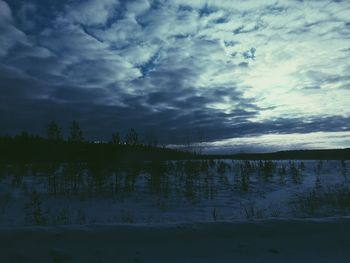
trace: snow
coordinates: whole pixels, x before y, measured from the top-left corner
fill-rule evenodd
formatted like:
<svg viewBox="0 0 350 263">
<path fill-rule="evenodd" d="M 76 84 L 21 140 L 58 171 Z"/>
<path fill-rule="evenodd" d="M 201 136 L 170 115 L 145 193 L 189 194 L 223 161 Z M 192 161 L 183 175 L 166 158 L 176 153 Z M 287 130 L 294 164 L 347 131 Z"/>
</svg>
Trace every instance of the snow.
<svg viewBox="0 0 350 263">
<path fill-rule="evenodd" d="M 99 262 L 150 262 L 154 263 L 161 262 L 187 262 L 196 263 L 215 262 L 219 263 L 228 262 L 327 262 L 348 263 L 350 259 L 350 238 L 348 234 L 350 230 L 350 218 L 345 218 L 331 219 L 307 220 L 265 220 L 250 222 L 237 221 L 233 222 L 181 224 L 153 224 L 85 225 L 75 226 L 0 228 L 0 262 Z"/>
<path fill-rule="evenodd" d="M 48 170 L 45 166 L 36 175 L 30 167 L 17 181 L 13 181 L 15 177 L 11 172 L 13 168 L 7 166 L 7 172 L 0 177 L 0 226 L 21 226 L 34 224 L 30 218 L 33 208 L 27 209 L 32 204 L 31 198 L 33 191 L 39 194 L 42 223 L 46 225 L 92 224 L 145 223 L 176 223 L 226 221 L 277 218 L 315 217 L 315 215 L 296 210 L 295 198 L 316 189 L 320 191 L 337 186 L 350 186 L 348 179 L 349 160 L 343 163 L 339 161 L 273 161 L 274 168 L 265 174 L 257 161 L 250 161 L 250 168 L 246 168 L 246 162 L 227 160 L 217 162 L 206 171 L 190 176 L 184 172 L 182 164 L 178 162 L 170 162 L 166 173 L 159 178 L 155 178 L 153 184 L 150 172 L 146 170 L 141 170 L 131 177 L 127 172 L 118 172 L 118 191 L 116 191 L 115 174 L 111 173 L 104 183 L 101 193 L 94 191 L 93 180 L 86 169 L 82 169 L 81 183 L 78 193 L 61 193 L 53 194 L 49 192 Z M 339 211 L 322 212 L 322 216 L 350 215 L 349 206 Z M 57 181 L 61 184 L 65 183 L 64 165 L 60 165 L 56 170 Z M 249 182 L 246 190 L 242 184 L 242 177 L 246 173 Z M 227 168 L 220 175 L 217 170 L 222 163 Z M 297 167 L 298 174 L 293 177 L 292 171 L 293 167 Z M 283 166 L 287 169 L 285 173 L 279 172 Z"/>
<path fill-rule="evenodd" d="M 99 192 L 93 176 L 84 164 L 75 165 L 61 164 L 54 166 L 35 167 L 29 164 L 22 167 L 7 165 L 0 168 L 0 262 L 153 262 L 195 262 L 322 262 L 350 263 L 350 202 L 333 207 L 327 202 L 319 207 L 313 207 L 315 200 L 306 199 L 313 190 L 318 194 L 327 193 L 327 197 L 340 195 L 338 187 L 349 187 L 349 161 L 273 161 L 272 169 L 264 169 L 259 161 L 248 162 L 226 160 L 213 162 L 195 161 L 191 163 L 173 162 L 166 163 L 165 173 L 154 177 L 149 169 L 123 171 L 119 169 L 102 171 L 105 176 Z M 72 193 L 70 182 L 78 172 L 77 191 Z M 52 192 L 53 177 L 57 184 L 57 193 Z M 202 165 L 208 168 L 189 174 Z"/>
</svg>

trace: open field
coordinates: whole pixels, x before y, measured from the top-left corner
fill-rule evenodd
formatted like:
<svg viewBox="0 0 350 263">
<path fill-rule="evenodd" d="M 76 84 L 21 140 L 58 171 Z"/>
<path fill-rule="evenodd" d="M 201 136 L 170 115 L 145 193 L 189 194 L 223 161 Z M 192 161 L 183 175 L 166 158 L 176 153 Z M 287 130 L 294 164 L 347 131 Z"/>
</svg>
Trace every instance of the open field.
<svg viewBox="0 0 350 263">
<path fill-rule="evenodd" d="M 3 165 L 1 169 L 0 184 L 0 225 L 10 226 L 92 224 L 139 223 L 176 223 L 250 220 L 274 218 L 308 218 L 350 215 L 350 204 L 349 161 L 269 161 L 198 160 L 190 161 L 147 162 L 110 166 L 92 163 L 29 164 Z"/>
<path fill-rule="evenodd" d="M 0 262 L 165 262 L 345 262 L 349 262 L 350 202 L 349 161 L 280 160 L 276 161 L 201 160 L 144 162 L 109 165 L 98 163 L 5 164 L 0 167 Z"/>
</svg>

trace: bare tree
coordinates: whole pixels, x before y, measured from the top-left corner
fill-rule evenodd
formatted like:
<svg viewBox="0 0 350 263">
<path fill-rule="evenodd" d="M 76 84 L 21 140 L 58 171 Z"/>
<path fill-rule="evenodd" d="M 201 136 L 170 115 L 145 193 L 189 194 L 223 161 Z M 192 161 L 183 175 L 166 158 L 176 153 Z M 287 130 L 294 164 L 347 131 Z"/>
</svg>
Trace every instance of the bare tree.
<svg viewBox="0 0 350 263">
<path fill-rule="evenodd" d="M 204 137 L 204 133 L 202 128 L 197 128 L 196 131 L 196 135 L 198 142 L 197 144 L 198 148 L 198 153 L 201 154 L 202 154 L 203 150 Z"/>
<path fill-rule="evenodd" d="M 47 137 L 49 140 L 53 140 L 55 141 L 60 140 L 62 139 L 61 134 L 61 130 L 58 124 L 53 120 L 48 124 L 47 129 Z"/>
<path fill-rule="evenodd" d="M 119 132 L 116 132 L 112 133 L 112 139 L 111 143 L 117 145 L 119 145 L 121 142 Z"/>
<path fill-rule="evenodd" d="M 70 127 L 70 134 L 69 141 L 74 142 L 80 142 L 84 141 L 83 134 L 83 133 L 78 122 L 74 121 L 73 121 Z"/>
<path fill-rule="evenodd" d="M 139 139 L 138 134 L 135 129 L 131 128 L 125 136 L 125 143 L 129 145 L 135 145 L 139 144 Z"/>
</svg>

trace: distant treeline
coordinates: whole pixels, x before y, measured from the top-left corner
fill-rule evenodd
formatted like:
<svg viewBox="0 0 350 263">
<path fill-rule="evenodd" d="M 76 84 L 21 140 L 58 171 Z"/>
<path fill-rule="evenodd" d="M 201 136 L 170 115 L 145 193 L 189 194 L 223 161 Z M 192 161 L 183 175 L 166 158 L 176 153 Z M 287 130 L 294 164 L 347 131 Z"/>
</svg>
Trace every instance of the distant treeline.
<svg viewBox="0 0 350 263">
<path fill-rule="evenodd" d="M 0 137 L 0 161 L 5 162 L 69 162 L 74 161 L 98 162 L 148 160 L 168 160 L 191 159 L 195 157 L 192 153 L 178 151 L 177 150 L 145 145 L 111 144 L 113 143 L 97 143 L 84 141 L 80 142 L 65 141 L 61 140 L 56 141 L 34 136 L 18 136 L 14 137 Z"/>
<path fill-rule="evenodd" d="M 350 160 L 350 147 L 345 149 L 336 149 L 314 150 L 300 150 L 282 151 L 270 153 L 245 153 L 229 155 L 208 155 L 202 156 L 203 158 L 216 159 L 225 159 L 248 160 Z"/>
<path fill-rule="evenodd" d="M 64 139 L 61 134 L 61 129 L 54 120 L 47 125 L 47 137 L 45 138 L 23 132 L 15 137 L 0 137 L 0 162 L 73 162 L 78 161 L 95 162 L 99 162 L 147 160 L 167 160 L 190 159 L 194 158 L 194 154 L 190 153 L 162 147 L 158 147 L 156 142 L 145 144 L 140 141 L 136 130 L 130 129 L 122 140 L 117 132 L 113 133 L 109 142 L 91 142 L 84 139 L 83 132 L 77 122 L 73 121 L 70 127 L 70 132 L 68 138 Z"/>
<path fill-rule="evenodd" d="M 131 128 L 122 139 L 118 132 L 112 133 L 110 142 L 91 142 L 84 139 L 83 132 L 78 123 L 74 120 L 70 126 L 68 138 L 64 139 L 61 134 L 61 129 L 55 121 L 51 121 L 47 127 L 47 138 L 29 134 L 25 132 L 13 137 L 0 137 L 0 162 L 92 162 L 131 161 L 149 161 L 203 159 L 226 159 L 249 160 L 271 160 L 294 159 L 327 160 L 350 160 L 350 148 L 346 149 L 316 150 L 305 150 L 285 151 L 270 153 L 256 153 L 224 155 L 211 155 L 197 154 L 194 152 L 183 151 L 161 147 L 157 147 L 158 143 L 155 137 L 145 143 L 140 140 L 137 131 Z"/>
</svg>

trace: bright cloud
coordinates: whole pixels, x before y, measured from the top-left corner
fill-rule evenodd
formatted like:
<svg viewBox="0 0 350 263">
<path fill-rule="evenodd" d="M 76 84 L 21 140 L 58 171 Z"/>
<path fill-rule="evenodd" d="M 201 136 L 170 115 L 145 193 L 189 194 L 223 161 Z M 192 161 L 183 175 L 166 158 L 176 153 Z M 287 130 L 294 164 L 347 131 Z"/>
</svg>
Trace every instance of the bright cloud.
<svg viewBox="0 0 350 263">
<path fill-rule="evenodd" d="M 119 127 L 159 130 L 160 134 L 170 134 L 161 139 L 168 141 L 178 136 L 171 133 L 193 134 L 199 129 L 206 131 L 206 140 L 215 141 L 234 137 L 263 136 L 267 133 L 283 134 L 287 133 L 344 132 L 350 130 L 350 81 L 349 72 L 350 2 L 325 0 L 317 1 L 266 1 L 196 0 L 192 1 L 142 0 L 109 0 L 65 1 L 50 7 L 42 1 L 32 0 L 24 4 L 21 0 L 8 1 L 0 0 L 0 42 L 1 88 L 4 95 L 13 99 L 3 102 L 4 114 L 11 112 L 20 116 L 25 104 L 40 106 L 32 108 L 30 118 L 36 119 L 39 114 L 43 120 L 54 118 L 59 109 L 68 107 L 71 116 L 81 120 L 93 136 L 108 136 L 96 129 L 94 122 L 109 131 Z M 23 82 L 41 88 L 33 89 L 34 97 L 46 98 L 38 102 L 27 96 Z M 8 123 L 7 127 L 17 127 L 23 118 L 17 117 Z M 38 113 L 43 106 L 46 110 L 47 116 Z"/>
</svg>

